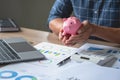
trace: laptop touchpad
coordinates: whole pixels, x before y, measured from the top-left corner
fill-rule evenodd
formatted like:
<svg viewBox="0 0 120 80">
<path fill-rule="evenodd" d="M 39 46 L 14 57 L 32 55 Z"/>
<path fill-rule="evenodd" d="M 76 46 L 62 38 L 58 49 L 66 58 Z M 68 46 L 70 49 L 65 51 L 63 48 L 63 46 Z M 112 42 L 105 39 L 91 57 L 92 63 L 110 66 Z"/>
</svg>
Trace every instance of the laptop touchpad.
<svg viewBox="0 0 120 80">
<path fill-rule="evenodd" d="M 17 52 L 19 53 L 22 52 L 35 51 L 37 50 L 31 46 L 31 45 L 26 42 L 18 42 L 16 43 L 9 43 L 9 44 L 11 47 L 12 48 Z"/>
</svg>

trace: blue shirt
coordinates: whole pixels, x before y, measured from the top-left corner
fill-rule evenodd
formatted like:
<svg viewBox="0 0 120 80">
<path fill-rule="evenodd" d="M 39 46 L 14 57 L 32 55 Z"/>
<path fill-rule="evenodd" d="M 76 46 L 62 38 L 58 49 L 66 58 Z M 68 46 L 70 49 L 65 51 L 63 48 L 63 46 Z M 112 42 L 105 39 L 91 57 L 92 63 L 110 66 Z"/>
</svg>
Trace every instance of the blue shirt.
<svg viewBox="0 0 120 80">
<path fill-rule="evenodd" d="M 69 17 L 72 13 L 73 11 L 74 16 L 75 16 L 80 19 L 80 21 L 88 20 L 89 21 L 94 24 L 100 25 L 102 26 L 111 27 L 120 28 L 120 0 L 56 0 L 50 12 L 48 19 L 48 24 L 52 19 L 56 18 L 60 18 Z"/>
</svg>

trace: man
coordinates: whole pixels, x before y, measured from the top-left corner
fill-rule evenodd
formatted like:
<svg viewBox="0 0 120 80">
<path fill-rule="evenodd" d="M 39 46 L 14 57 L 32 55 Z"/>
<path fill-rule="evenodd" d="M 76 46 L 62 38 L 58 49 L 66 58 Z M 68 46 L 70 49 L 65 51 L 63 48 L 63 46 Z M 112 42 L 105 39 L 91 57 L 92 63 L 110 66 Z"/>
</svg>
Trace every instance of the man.
<svg viewBox="0 0 120 80">
<path fill-rule="evenodd" d="M 59 39 L 66 45 L 73 45 L 79 42 L 80 43 L 85 41 L 89 38 L 98 40 L 102 40 L 111 42 L 116 43 L 120 43 L 120 36 L 119 38 L 120 32 L 120 0 L 56 0 L 50 12 L 48 20 L 49 26 L 49 27 L 52 31 L 54 33 L 59 36 Z M 71 16 L 72 12 L 75 17 L 79 18 L 82 23 L 83 23 L 83 28 L 78 31 L 78 35 L 71 35 L 69 39 L 66 38 L 66 36 L 63 36 L 61 35 L 62 31 L 61 31 L 63 23 L 63 18 L 66 18 Z"/>
</svg>

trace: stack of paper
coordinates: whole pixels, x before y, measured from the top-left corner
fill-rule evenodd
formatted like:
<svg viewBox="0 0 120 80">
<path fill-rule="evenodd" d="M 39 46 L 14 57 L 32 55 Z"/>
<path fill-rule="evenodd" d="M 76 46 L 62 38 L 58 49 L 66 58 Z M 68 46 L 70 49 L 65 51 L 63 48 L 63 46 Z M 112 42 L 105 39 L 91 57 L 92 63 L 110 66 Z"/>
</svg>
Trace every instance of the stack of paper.
<svg viewBox="0 0 120 80">
<path fill-rule="evenodd" d="M 71 61 L 64 65 L 60 67 L 55 67 L 50 65 L 55 63 L 55 64 L 60 61 L 74 53 L 76 50 L 76 48 L 74 48 L 63 46 L 58 45 L 49 43 L 44 43 L 44 42 L 35 46 L 38 50 L 44 54 L 48 59 L 49 60 L 41 61 L 37 61 L 22 63 L 10 64 L 4 67 L 0 68 L 0 80 L 120 80 L 120 69 L 113 68 L 100 66 L 91 62 L 88 62 L 86 61 L 82 63 L 78 63 L 73 61 Z M 107 46 L 91 44 L 85 44 L 86 48 L 85 46 L 84 49 L 90 49 L 88 50 L 95 49 L 106 49 L 111 53 L 115 54 L 117 58 L 117 54 L 119 59 L 120 51 L 119 49 Z M 112 66 L 116 67 L 116 66 L 120 67 L 119 65 L 120 62 L 118 59 L 117 62 Z"/>
</svg>

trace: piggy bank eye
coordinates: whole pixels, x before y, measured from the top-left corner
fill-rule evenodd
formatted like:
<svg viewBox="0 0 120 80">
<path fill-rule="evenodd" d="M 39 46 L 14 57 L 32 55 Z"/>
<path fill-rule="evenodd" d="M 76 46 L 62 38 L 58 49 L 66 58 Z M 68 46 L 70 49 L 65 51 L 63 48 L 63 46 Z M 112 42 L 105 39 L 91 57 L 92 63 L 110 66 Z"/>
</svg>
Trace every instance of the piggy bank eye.
<svg viewBox="0 0 120 80">
<path fill-rule="evenodd" d="M 73 24 L 73 22 L 69 23 L 72 24 Z"/>
</svg>

